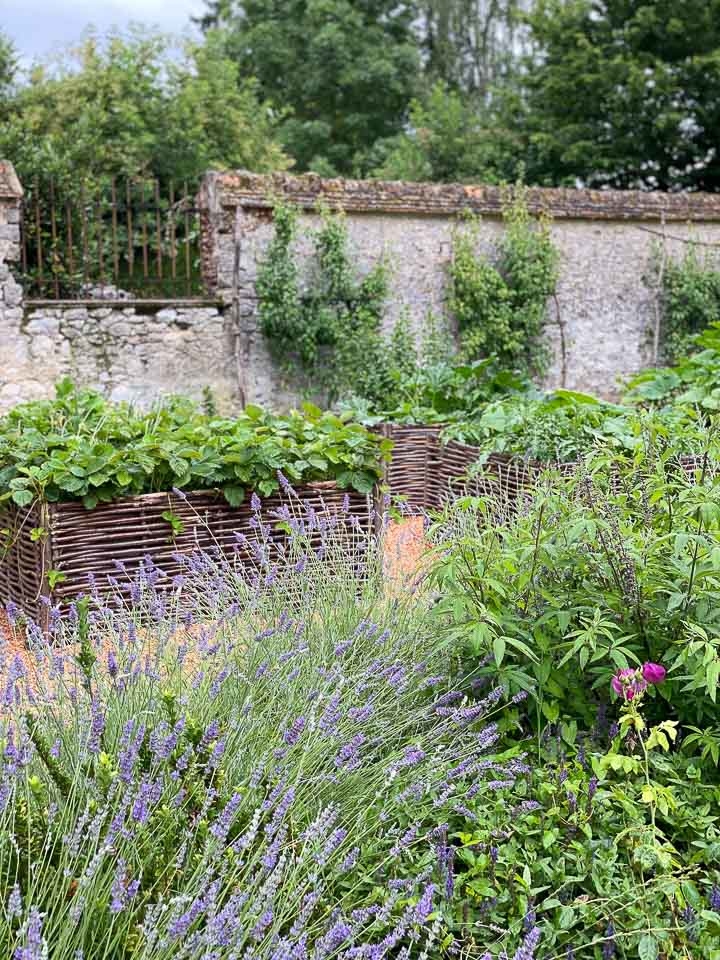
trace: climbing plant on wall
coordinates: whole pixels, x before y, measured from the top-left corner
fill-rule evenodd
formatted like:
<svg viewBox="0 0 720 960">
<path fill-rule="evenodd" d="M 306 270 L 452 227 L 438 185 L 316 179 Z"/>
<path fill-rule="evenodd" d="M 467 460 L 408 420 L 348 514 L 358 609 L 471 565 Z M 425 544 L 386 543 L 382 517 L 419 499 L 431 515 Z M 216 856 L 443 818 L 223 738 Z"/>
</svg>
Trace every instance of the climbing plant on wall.
<svg viewBox="0 0 720 960">
<path fill-rule="evenodd" d="M 653 260 L 654 285 L 658 288 L 658 310 L 655 323 L 653 361 L 671 364 L 693 349 L 693 338 L 713 323 L 720 321 L 720 268 L 715 258 L 700 252 L 697 243 L 690 242 L 681 258 L 674 259 L 668 255 L 664 244 L 658 245 Z"/>
<path fill-rule="evenodd" d="M 529 214 L 524 189 L 518 186 L 508 197 L 503 210 L 504 232 L 494 258 L 478 254 L 478 221 L 473 218 L 466 219 L 455 232 L 453 255 L 450 271 L 450 308 L 457 324 L 462 352 L 467 360 L 495 357 L 502 366 L 530 374 L 543 374 L 549 362 L 549 350 L 542 336 L 547 316 L 547 301 L 555 292 L 558 276 L 558 253 L 551 239 L 549 218 L 545 216 L 535 219 Z"/>
<path fill-rule="evenodd" d="M 382 393 L 390 387 L 394 354 L 415 348 L 397 342 L 403 331 L 386 341 L 381 329 L 383 312 L 388 290 L 388 266 L 383 260 L 360 279 L 350 256 L 346 222 L 342 215 L 323 212 L 321 227 L 313 233 L 313 253 L 307 288 L 302 290 L 294 245 L 299 233 L 297 211 L 288 205 L 277 204 L 274 210 L 274 234 L 258 273 L 257 288 L 261 328 L 283 366 L 309 389 L 324 391 L 330 401 L 344 394 L 362 391 L 365 396 Z"/>
</svg>

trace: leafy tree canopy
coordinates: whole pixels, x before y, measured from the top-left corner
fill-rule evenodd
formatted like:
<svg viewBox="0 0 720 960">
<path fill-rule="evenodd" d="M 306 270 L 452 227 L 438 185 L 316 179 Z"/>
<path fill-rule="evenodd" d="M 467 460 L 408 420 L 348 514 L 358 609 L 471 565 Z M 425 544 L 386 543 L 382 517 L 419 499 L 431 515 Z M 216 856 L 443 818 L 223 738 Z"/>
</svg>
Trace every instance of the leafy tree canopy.
<svg viewBox="0 0 720 960">
<path fill-rule="evenodd" d="M 720 186 L 720 156 L 717 149 L 720 124 L 720 0 L 541 0 L 537 0 L 529 20 L 539 53 L 526 67 L 527 106 L 526 123 L 528 176 L 531 181 L 553 183 L 581 181 L 596 186 L 717 190 Z"/>
<path fill-rule="evenodd" d="M 18 85 L 10 98 L 0 125 L 0 155 L 11 158 L 21 179 L 43 174 L 73 180 L 81 170 L 89 178 L 116 175 L 154 175 L 163 179 L 192 180 L 210 167 L 245 167 L 260 171 L 283 168 L 290 164 L 274 137 L 279 116 L 259 98 L 256 81 L 240 78 L 237 65 L 225 56 L 220 39 L 212 33 L 203 45 L 191 44 L 178 51 L 165 36 L 138 29 L 126 35 L 112 33 L 103 39 L 90 34 L 80 45 L 56 62 L 33 66 L 25 83 Z"/>
<path fill-rule="evenodd" d="M 438 81 L 423 98 L 412 100 L 407 131 L 378 145 L 375 151 L 378 162 L 372 174 L 383 178 L 416 181 L 459 182 L 477 181 L 492 183 L 517 179 L 520 172 L 521 145 L 496 111 L 479 101 L 477 97 L 466 97 Z"/>
<path fill-rule="evenodd" d="M 218 25 L 226 31 L 228 48 L 243 74 L 258 78 L 260 95 L 291 110 L 281 126 L 283 144 L 299 168 L 325 174 L 355 174 L 367 171 L 369 150 L 375 142 L 400 132 L 411 95 L 417 90 L 420 65 L 419 51 L 412 31 L 413 7 L 404 0 L 398 3 L 385 0 L 247 0 L 241 4 L 236 2 L 215 3 L 202 23 Z"/>
<path fill-rule="evenodd" d="M 4 99 L 8 92 L 15 75 L 17 67 L 17 60 L 14 46 L 10 40 L 0 31 L 0 100 Z"/>
</svg>

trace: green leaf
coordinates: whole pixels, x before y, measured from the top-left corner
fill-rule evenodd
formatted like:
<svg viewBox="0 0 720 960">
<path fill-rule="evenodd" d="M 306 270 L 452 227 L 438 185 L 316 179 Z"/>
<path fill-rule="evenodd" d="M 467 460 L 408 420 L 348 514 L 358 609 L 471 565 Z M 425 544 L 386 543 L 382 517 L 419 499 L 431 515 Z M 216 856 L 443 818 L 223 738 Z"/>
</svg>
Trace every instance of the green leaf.
<svg viewBox="0 0 720 960">
<path fill-rule="evenodd" d="M 52 569 L 48 571 L 47 578 L 49 586 L 52 591 L 57 584 L 67 580 L 66 574 L 56 569 Z"/>
<path fill-rule="evenodd" d="M 645 933 L 638 944 L 638 954 L 639 960 L 657 960 L 659 953 L 659 944 L 657 939 L 651 933 Z"/>
<path fill-rule="evenodd" d="M 173 536 L 178 536 L 184 531 L 184 524 L 180 517 L 179 517 L 171 510 L 162 511 L 161 517 L 168 522 L 171 526 Z"/>
<path fill-rule="evenodd" d="M 234 507 L 239 507 L 245 499 L 245 488 L 241 486 L 230 485 L 223 487 L 223 493 L 228 503 Z"/>
<path fill-rule="evenodd" d="M 493 653 L 497 667 L 500 666 L 504 658 L 506 648 L 505 637 L 497 635 L 493 640 Z"/>
<path fill-rule="evenodd" d="M 17 489 L 12 492 L 12 499 L 15 504 L 21 507 L 29 506 L 34 501 L 34 496 L 32 491 L 25 489 Z"/>
</svg>

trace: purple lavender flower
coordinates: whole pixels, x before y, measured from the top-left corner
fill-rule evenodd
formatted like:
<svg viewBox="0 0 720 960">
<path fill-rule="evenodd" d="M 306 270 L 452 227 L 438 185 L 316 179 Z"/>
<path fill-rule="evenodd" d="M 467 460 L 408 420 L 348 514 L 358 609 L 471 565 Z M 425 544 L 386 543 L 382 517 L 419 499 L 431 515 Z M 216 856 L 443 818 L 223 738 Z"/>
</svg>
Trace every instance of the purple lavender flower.
<svg viewBox="0 0 720 960">
<path fill-rule="evenodd" d="M 299 740 L 306 726 L 306 720 L 304 716 L 300 716 L 295 719 L 290 727 L 286 729 L 283 735 L 284 741 L 290 746 L 294 746 Z"/>
<path fill-rule="evenodd" d="M 236 792 L 232 796 L 221 813 L 217 820 L 210 829 L 211 834 L 220 842 L 224 843 L 236 814 L 242 802 L 242 794 Z"/>
<path fill-rule="evenodd" d="M 276 475 L 282 490 L 285 494 L 289 496 L 295 497 L 297 496 L 296 492 L 282 472 L 283 471 L 277 470 Z"/>
<path fill-rule="evenodd" d="M 365 741 L 365 736 L 362 734 L 357 734 L 348 742 L 341 747 L 334 760 L 335 766 L 341 768 L 352 770 L 356 769 L 360 764 L 360 749 Z"/>
<path fill-rule="evenodd" d="M 426 922 L 433 911 L 433 901 L 434 885 L 429 882 L 425 887 L 422 895 L 415 908 L 414 914 L 416 922 L 422 925 Z"/>
<path fill-rule="evenodd" d="M 514 960 L 534 960 L 536 950 L 540 940 L 541 932 L 539 927 L 535 926 L 528 931 L 521 944 L 518 948 L 514 956 Z"/>
<path fill-rule="evenodd" d="M 328 733 L 333 732 L 340 718 L 341 714 L 339 706 L 341 698 L 339 694 L 335 694 L 331 699 L 319 721 L 319 725 L 322 730 Z"/>
<path fill-rule="evenodd" d="M 132 782 L 135 767 L 145 735 L 145 726 L 140 723 L 134 737 L 132 735 L 135 728 L 134 720 L 129 720 L 123 730 L 122 740 L 123 746 L 120 751 L 118 764 L 119 768 L 120 778 L 124 783 L 128 784 Z"/>
<path fill-rule="evenodd" d="M 686 928 L 686 936 L 691 943 L 698 939 L 698 931 L 697 916 L 693 907 L 688 903 L 681 912 L 681 916 Z"/>
<path fill-rule="evenodd" d="M 8 600 L 5 606 L 5 611 L 9 622 L 12 627 L 16 626 L 20 615 L 20 609 L 17 604 L 10 600 Z"/>
<path fill-rule="evenodd" d="M 592 776 L 588 782 L 588 802 L 591 803 L 594 797 L 598 787 L 599 781 L 596 776 Z"/>
<path fill-rule="evenodd" d="M 23 910 L 22 897 L 19 886 L 15 884 L 8 898 L 8 907 L 7 907 L 10 918 L 22 916 Z"/>
<path fill-rule="evenodd" d="M 43 923 L 42 916 L 37 908 L 33 905 L 30 909 L 27 921 L 24 925 L 24 934 L 25 946 L 16 948 L 13 960 L 43 960 L 45 952 L 45 943 L 42 934 Z"/>
<path fill-rule="evenodd" d="M 149 820 L 152 810 L 159 800 L 162 792 L 162 780 L 152 780 L 145 777 L 141 783 L 134 802 L 131 814 L 133 819 L 140 824 L 145 824 Z"/>
<path fill-rule="evenodd" d="M 340 643 L 335 647 L 334 651 L 334 655 L 339 658 L 343 656 L 352 645 L 353 641 L 353 637 L 347 640 Z"/>
<path fill-rule="evenodd" d="M 607 927 L 605 933 L 605 939 L 602 948 L 602 954 L 603 960 L 612 960 L 616 953 L 615 944 L 615 929 L 613 924 L 611 921 Z"/>
<path fill-rule="evenodd" d="M 341 845 L 347 836 L 348 832 L 345 828 L 336 828 L 331 834 L 320 852 L 316 857 L 317 862 L 321 866 L 325 865 L 335 852 Z"/>
<path fill-rule="evenodd" d="M 716 884 L 714 884 L 708 896 L 709 905 L 710 909 L 720 914 L 720 887 Z"/>
<path fill-rule="evenodd" d="M 94 697 L 91 703 L 91 720 L 90 735 L 88 741 L 88 750 L 91 754 L 95 754 L 99 753 L 102 737 L 105 727 L 105 718 L 103 705 Z"/>
<path fill-rule="evenodd" d="M 269 908 L 259 918 L 252 931 L 252 938 L 256 941 L 260 941 L 263 937 L 266 929 L 271 925 L 273 918 L 273 911 Z"/>
<path fill-rule="evenodd" d="M 111 888 L 111 896 L 110 911 L 115 914 L 122 912 L 136 895 L 140 886 L 139 880 L 129 881 L 127 874 L 127 864 L 123 858 L 119 858 Z"/>
</svg>

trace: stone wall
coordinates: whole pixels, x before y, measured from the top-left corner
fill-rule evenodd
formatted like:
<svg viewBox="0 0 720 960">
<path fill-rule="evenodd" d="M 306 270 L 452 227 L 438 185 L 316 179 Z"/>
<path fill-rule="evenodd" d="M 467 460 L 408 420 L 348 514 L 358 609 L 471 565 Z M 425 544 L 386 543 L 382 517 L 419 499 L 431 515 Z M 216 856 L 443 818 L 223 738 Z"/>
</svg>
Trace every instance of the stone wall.
<svg viewBox="0 0 720 960">
<path fill-rule="evenodd" d="M 20 258 L 20 210 L 22 189 L 11 165 L 0 161 L 0 410 L 6 403 L 3 398 L 4 387 L 15 379 L 15 371 L 19 345 L 12 332 L 19 327 L 23 319 L 22 290 L 13 273 L 13 268 Z"/>
<path fill-rule="evenodd" d="M 391 266 L 391 294 L 387 311 L 388 328 L 404 312 L 421 329 L 429 313 L 444 315 L 453 230 L 459 215 L 469 210 L 481 216 L 478 247 L 491 256 L 501 234 L 502 193 L 498 188 L 329 180 L 316 177 L 260 176 L 241 172 L 207 174 L 200 190 L 201 242 L 207 299 L 170 302 L 136 301 L 33 301 L 25 299 L 16 275 L 19 256 L 21 187 L 10 165 L 0 161 L 0 412 L 20 400 L 49 396 L 57 379 L 67 375 L 81 383 L 102 388 L 108 395 L 147 404 L 163 394 L 178 392 L 198 396 L 209 387 L 222 410 L 234 409 L 249 401 L 285 407 L 294 400 L 292 385 L 283 382 L 258 328 L 257 271 L 273 232 L 271 198 L 282 197 L 302 209 L 301 227 L 316 227 L 318 205 L 346 211 L 352 252 L 361 273 L 385 257 Z M 664 235 L 668 253 L 681 256 L 690 237 L 717 248 L 720 243 L 720 196 L 603 191 L 533 189 L 527 192 L 530 209 L 553 216 L 553 234 L 562 259 L 558 297 L 548 305 L 548 333 L 555 355 L 547 383 L 614 396 L 618 378 L 637 371 L 651 360 L 649 331 L 656 319 L 656 292 L 645 284 L 655 244 Z M 310 258 L 311 244 L 307 235 L 297 244 L 301 262 Z"/>
<path fill-rule="evenodd" d="M 223 313 L 217 304 L 154 304 L 150 302 L 82 302 L 26 304 L 18 322 L 5 322 L 4 336 L 14 344 L 12 354 L 13 378 L 0 377 L 0 406 L 5 407 L 19 401 L 49 396 L 58 379 L 68 375 L 78 383 L 99 388 L 113 400 L 130 400 L 145 407 L 164 394 L 179 393 L 200 398 L 204 388 L 210 388 L 220 409 L 229 410 L 236 405 L 236 382 L 232 341 L 228 334 Z M 8 350 L 0 343 L 0 357 L 6 358 Z"/>
<path fill-rule="evenodd" d="M 201 398 L 204 389 L 209 387 L 220 409 L 229 410 L 239 405 L 234 333 L 229 325 L 229 313 L 216 298 L 167 302 L 131 300 L 35 301 L 24 299 L 22 288 L 13 275 L 19 260 L 21 188 L 9 164 L 0 163 L 0 412 L 21 401 L 52 396 L 55 382 L 67 375 L 81 384 L 100 388 L 110 397 L 148 405 L 162 395 L 180 393 Z"/>
<path fill-rule="evenodd" d="M 491 255 L 501 233 L 502 192 L 494 187 L 325 180 L 317 177 L 263 176 L 241 173 L 208 174 L 200 193 L 208 229 L 204 249 L 206 278 L 221 298 L 234 303 L 238 324 L 239 348 L 247 398 L 264 403 L 287 401 L 286 388 L 275 373 L 257 323 L 256 274 L 273 229 L 271 198 L 283 198 L 304 210 L 301 227 L 316 226 L 318 205 L 346 211 L 351 246 L 360 271 L 366 271 L 383 256 L 388 256 L 392 271 L 388 324 L 405 311 L 419 329 L 429 313 L 443 314 L 454 227 L 463 211 L 480 215 L 479 249 Z M 548 335 L 555 353 L 547 384 L 594 392 L 610 397 L 616 395 L 618 378 L 635 372 L 651 361 L 649 332 L 656 320 L 656 292 L 643 281 L 649 272 L 655 243 L 665 234 L 668 253 L 681 257 L 689 237 L 715 245 L 720 244 L 720 196 L 538 188 L 527 191 L 530 211 L 545 211 L 553 217 L 552 235 L 561 255 L 561 275 L 556 300 L 548 305 Z M 297 246 L 301 260 L 310 254 L 307 238 Z M 560 324 L 564 333 L 565 351 L 561 349 Z"/>
</svg>

